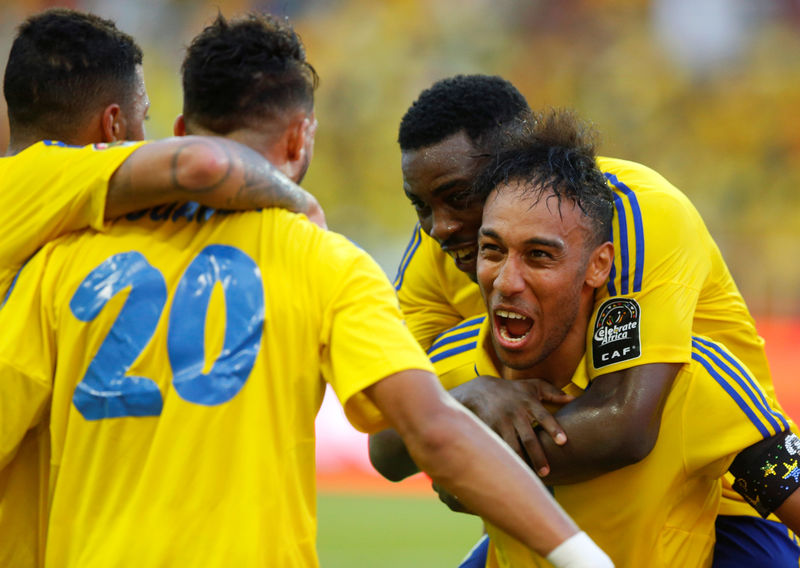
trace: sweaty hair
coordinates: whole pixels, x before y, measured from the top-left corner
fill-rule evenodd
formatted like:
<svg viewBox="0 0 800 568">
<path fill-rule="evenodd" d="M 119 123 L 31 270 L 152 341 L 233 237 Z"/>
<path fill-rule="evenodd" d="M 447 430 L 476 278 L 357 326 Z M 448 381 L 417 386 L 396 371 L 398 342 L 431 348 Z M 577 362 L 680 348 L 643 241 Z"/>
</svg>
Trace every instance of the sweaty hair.
<svg viewBox="0 0 800 568">
<path fill-rule="evenodd" d="M 240 19 L 227 21 L 220 13 L 216 20 L 202 31 L 191 43 L 182 66 L 184 100 L 183 111 L 186 122 L 194 124 L 218 134 L 223 135 L 243 127 L 254 120 L 273 119 L 290 109 L 301 108 L 309 112 L 313 109 L 314 91 L 318 83 L 317 73 L 307 61 L 302 41 L 290 25 L 269 15 L 249 15 Z"/>
<path fill-rule="evenodd" d="M 132 37 L 118 30 L 113 22 L 93 15 L 62 8 L 53 8 L 28 18 L 19 28 L 10 52 L 4 78 L 4 92 L 8 108 L 9 121 L 12 129 L 29 129 L 47 132 L 49 138 L 68 137 L 98 108 L 114 103 L 126 106 L 137 79 L 137 66 L 142 64 L 142 52 Z"/>
<path fill-rule="evenodd" d="M 574 202 L 591 222 L 592 230 L 591 248 L 610 239 L 613 213 L 613 196 L 604 176 L 595 162 L 595 132 L 588 124 L 580 120 L 572 111 L 560 109 L 550 109 L 534 115 L 532 123 L 503 149 L 492 162 L 475 180 L 473 190 L 477 199 L 484 202 L 489 194 L 499 186 L 511 183 L 519 183 L 525 193 L 537 199 L 555 197 L 559 207 L 564 199 Z"/>
<path fill-rule="evenodd" d="M 399 129 L 398 141 L 402 151 L 417 150 L 437 143 L 461 131 L 465 131 L 468 137 L 479 150 L 486 150 L 505 134 L 524 122 L 531 111 L 527 102 L 520 92 L 509 82 L 497 76 L 477 75 L 458 75 L 437 82 L 421 93 L 402 118 Z"/>
</svg>

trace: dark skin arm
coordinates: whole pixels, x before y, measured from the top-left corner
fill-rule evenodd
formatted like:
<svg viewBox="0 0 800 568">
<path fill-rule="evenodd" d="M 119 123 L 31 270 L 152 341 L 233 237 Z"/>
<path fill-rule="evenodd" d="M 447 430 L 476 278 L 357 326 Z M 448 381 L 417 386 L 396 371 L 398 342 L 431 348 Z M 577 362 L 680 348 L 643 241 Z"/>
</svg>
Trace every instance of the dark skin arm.
<svg viewBox="0 0 800 568">
<path fill-rule="evenodd" d="M 491 418 L 491 412 L 497 408 L 497 420 L 484 421 L 487 425 L 498 433 L 506 442 L 513 441 L 511 446 L 517 454 L 524 455 L 514 433 L 514 425 L 530 420 L 527 407 L 519 404 L 520 400 L 533 400 L 558 404 L 565 404 L 574 398 L 565 394 L 548 383 L 538 380 L 507 381 L 493 377 L 481 376 L 451 390 L 450 394 L 480 418 L 484 417 Z M 396 432 L 390 429 L 369 436 L 370 460 L 378 472 L 391 481 L 399 481 L 419 471 Z M 560 436 L 566 441 L 563 431 L 553 417 L 539 404 L 533 410 L 536 418 L 554 438 Z"/>
<path fill-rule="evenodd" d="M 106 207 L 106 218 L 111 219 L 132 212 L 171 202 L 194 201 L 213 208 L 241 210 L 278 207 L 305 214 L 314 222 L 325 227 L 324 215 L 316 198 L 295 184 L 258 153 L 242 144 L 222 138 L 205 136 L 187 136 L 167 139 L 147 144 L 134 151 L 120 166 L 110 179 Z"/>
<path fill-rule="evenodd" d="M 584 395 L 564 406 L 555 414 L 560 427 L 532 428 L 529 420 L 520 420 L 519 416 L 535 417 L 547 412 L 537 397 L 521 398 L 514 381 L 489 380 L 482 376 L 454 390 L 450 393 L 503 437 L 514 448 L 526 448 L 523 454 L 541 476 L 543 466 L 548 468 L 544 481 L 550 484 L 563 484 L 580 482 L 640 461 L 650 452 L 657 438 L 662 408 L 681 364 L 649 364 L 599 376 Z M 370 438 L 370 457 L 376 469 L 389 479 L 401 479 L 415 472 L 407 457 L 397 446 L 397 438 L 389 432 L 382 432 Z M 559 446 L 553 439 L 559 431 L 565 432 L 568 443 Z"/>
<path fill-rule="evenodd" d="M 784 501 L 784 503 L 774 511 L 775 515 L 791 530 L 796 533 L 800 531 L 800 491 L 796 490 Z"/>
<path fill-rule="evenodd" d="M 569 439 L 569 444 L 557 445 L 547 433 L 537 428 L 534 437 L 526 432 L 520 434 L 536 471 L 548 468 L 547 475 L 540 474 L 546 483 L 554 485 L 578 483 L 641 461 L 649 454 L 657 440 L 663 408 L 675 378 L 682 365 L 661 363 L 637 366 L 597 377 L 584 394 L 554 414 Z"/>
</svg>

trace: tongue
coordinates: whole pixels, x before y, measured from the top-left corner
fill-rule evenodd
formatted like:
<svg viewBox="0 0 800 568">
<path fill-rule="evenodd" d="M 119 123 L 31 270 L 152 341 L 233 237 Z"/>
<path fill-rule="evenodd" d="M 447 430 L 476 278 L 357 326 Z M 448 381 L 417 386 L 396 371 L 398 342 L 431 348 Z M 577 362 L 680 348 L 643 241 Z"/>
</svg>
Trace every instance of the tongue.
<svg viewBox="0 0 800 568">
<path fill-rule="evenodd" d="M 518 337 L 525 335 L 530 329 L 531 325 L 531 321 L 529 318 L 521 319 L 515 319 L 505 318 L 505 325 L 506 329 L 511 336 Z"/>
</svg>

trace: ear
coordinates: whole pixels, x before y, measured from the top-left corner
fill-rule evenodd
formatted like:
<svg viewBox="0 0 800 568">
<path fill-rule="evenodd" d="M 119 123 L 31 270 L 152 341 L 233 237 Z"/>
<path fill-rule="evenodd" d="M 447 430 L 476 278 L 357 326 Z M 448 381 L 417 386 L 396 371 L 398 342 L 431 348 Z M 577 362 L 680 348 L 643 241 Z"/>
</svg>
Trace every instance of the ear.
<svg viewBox="0 0 800 568">
<path fill-rule="evenodd" d="M 614 245 L 609 241 L 607 241 L 593 250 L 587 266 L 585 283 L 593 288 L 598 288 L 604 285 L 607 281 L 614 258 Z"/>
<path fill-rule="evenodd" d="M 120 139 L 122 128 L 121 122 L 122 118 L 122 112 L 119 104 L 114 103 L 106 107 L 103 111 L 101 122 L 101 129 L 102 143 L 114 142 Z"/>
<path fill-rule="evenodd" d="M 285 135 L 286 143 L 286 151 L 287 161 L 292 162 L 296 162 L 303 159 L 306 147 L 307 136 L 311 122 L 308 117 L 293 121 L 288 127 Z"/>
<path fill-rule="evenodd" d="M 184 118 L 182 114 L 179 114 L 176 118 L 173 125 L 173 134 L 176 136 L 186 136 L 186 130 Z"/>
</svg>

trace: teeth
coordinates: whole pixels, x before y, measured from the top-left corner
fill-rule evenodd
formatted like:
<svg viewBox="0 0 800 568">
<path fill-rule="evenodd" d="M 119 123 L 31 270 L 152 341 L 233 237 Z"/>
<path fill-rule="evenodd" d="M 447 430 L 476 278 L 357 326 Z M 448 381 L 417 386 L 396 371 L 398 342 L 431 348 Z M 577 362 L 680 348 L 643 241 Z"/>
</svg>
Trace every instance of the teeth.
<svg viewBox="0 0 800 568">
<path fill-rule="evenodd" d="M 528 334 L 518 337 L 513 337 L 508 334 L 506 328 L 502 326 L 499 330 L 500 336 L 507 342 L 512 344 L 522 342 L 526 338 Z"/>
<path fill-rule="evenodd" d="M 527 319 L 524 315 L 514 312 L 503 310 L 496 310 L 495 313 L 499 316 L 505 318 L 512 319 L 516 319 L 520 320 Z"/>
<path fill-rule="evenodd" d="M 465 247 L 451 251 L 452 256 L 459 260 L 467 260 L 474 256 L 476 249 L 475 247 Z"/>
</svg>

